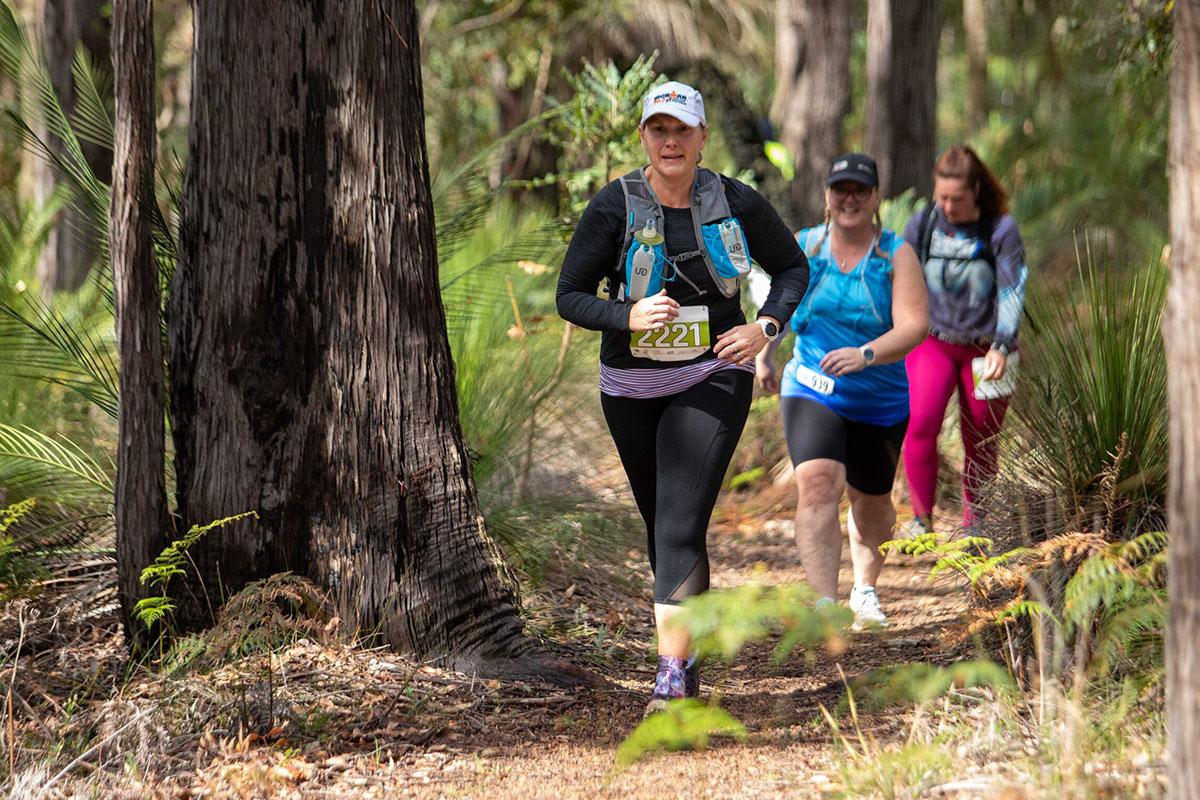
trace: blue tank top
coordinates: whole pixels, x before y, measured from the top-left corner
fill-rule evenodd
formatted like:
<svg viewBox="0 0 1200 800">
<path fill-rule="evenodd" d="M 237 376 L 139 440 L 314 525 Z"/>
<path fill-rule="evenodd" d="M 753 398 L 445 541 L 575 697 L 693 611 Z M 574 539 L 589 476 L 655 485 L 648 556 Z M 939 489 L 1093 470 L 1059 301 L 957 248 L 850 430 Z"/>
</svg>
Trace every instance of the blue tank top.
<svg viewBox="0 0 1200 800">
<path fill-rule="evenodd" d="M 810 276 L 809 289 L 791 319 L 791 326 L 796 335 L 793 356 L 785 368 L 781 385 L 781 396 L 810 398 L 848 419 L 879 426 L 895 425 L 909 416 L 908 382 L 904 362 L 873 366 L 835 379 L 825 376 L 818 365 L 827 352 L 846 346 L 859 347 L 892 329 L 892 258 L 904 239 L 884 228 L 877 246 L 847 274 L 837 269 L 825 225 L 801 230 L 795 237 L 809 258 Z"/>
</svg>

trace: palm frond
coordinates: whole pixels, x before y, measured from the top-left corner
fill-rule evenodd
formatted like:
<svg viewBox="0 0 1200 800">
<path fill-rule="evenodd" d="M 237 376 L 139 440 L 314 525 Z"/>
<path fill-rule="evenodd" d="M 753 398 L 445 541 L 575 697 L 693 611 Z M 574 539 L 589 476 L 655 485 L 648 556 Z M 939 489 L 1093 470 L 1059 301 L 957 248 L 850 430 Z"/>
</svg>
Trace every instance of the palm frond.
<svg viewBox="0 0 1200 800">
<path fill-rule="evenodd" d="M 86 500 L 98 506 L 110 502 L 113 483 L 112 471 L 104 468 L 82 448 L 64 437 L 50 436 L 26 427 L 18 427 L 0 423 L 0 481 L 11 494 L 59 501 L 72 500 Z"/>
<path fill-rule="evenodd" d="M 76 55 L 72 70 L 76 94 L 74 111 L 70 119 L 71 126 L 80 139 L 108 148 L 112 148 L 115 137 L 114 103 L 110 76 L 93 62 L 87 49 L 80 47 Z"/>
<path fill-rule="evenodd" d="M 24 293 L 20 305 L 0 302 L 0 346 L 6 351 L 6 358 L 0 361 L 0 370 L 17 377 L 32 379 L 63 386 L 93 403 L 115 419 L 118 406 L 118 372 L 112 356 L 111 347 L 105 346 L 88 327 L 77 320 L 71 321 L 55 311 L 32 293 Z"/>
</svg>

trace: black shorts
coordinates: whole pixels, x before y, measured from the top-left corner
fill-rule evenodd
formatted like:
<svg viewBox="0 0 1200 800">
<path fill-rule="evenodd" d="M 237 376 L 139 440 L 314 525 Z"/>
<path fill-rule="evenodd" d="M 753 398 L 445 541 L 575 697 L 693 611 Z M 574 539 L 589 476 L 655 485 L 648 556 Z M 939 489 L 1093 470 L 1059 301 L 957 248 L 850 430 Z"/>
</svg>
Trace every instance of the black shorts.
<svg viewBox="0 0 1200 800">
<path fill-rule="evenodd" d="M 784 428 L 790 456 L 794 465 L 815 459 L 832 459 L 845 465 L 847 484 L 867 495 L 883 495 L 891 491 L 902 444 L 908 422 L 907 418 L 891 426 L 878 426 L 847 419 L 815 401 L 797 397 L 782 397 L 781 404 Z"/>
</svg>

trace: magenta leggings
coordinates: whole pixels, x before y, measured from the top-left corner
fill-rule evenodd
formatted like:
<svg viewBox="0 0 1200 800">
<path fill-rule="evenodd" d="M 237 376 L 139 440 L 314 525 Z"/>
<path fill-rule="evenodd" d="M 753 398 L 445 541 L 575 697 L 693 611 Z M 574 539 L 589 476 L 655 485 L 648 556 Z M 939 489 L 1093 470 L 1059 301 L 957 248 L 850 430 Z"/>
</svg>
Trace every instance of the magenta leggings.
<svg viewBox="0 0 1200 800">
<path fill-rule="evenodd" d="M 963 491 L 964 497 L 963 522 L 967 527 L 975 523 L 973 507 L 976 489 L 997 473 L 997 437 L 1008 403 L 1007 399 L 979 400 L 974 398 L 971 359 L 987 354 L 987 345 L 958 345 L 946 343 L 930 336 L 907 355 L 906 363 L 909 385 L 911 415 L 903 447 L 903 461 L 909 487 L 913 512 L 917 517 L 930 515 L 934 506 L 938 467 L 937 440 L 951 395 L 958 389 L 962 439 L 964 447 Z"/>
</svg>

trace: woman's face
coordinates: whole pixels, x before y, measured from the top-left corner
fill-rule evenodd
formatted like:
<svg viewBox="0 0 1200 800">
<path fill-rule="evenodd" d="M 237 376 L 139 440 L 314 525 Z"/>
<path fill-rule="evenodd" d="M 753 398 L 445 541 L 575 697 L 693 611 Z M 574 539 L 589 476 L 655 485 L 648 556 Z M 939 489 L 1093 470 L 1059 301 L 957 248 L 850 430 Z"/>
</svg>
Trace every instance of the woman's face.
<svg viewBox="0 0 1200 800">
<path fill-rule="evenodd" d="M 654 171 L 664 178 L 679 178 L 690 177 L 700 160 L 700 154 L 708 138 L 706 126 L 693 127 L 666 114 L 656 114 L 648 119 L 639 129 L 641 141 Z"/>
<path fill-rule="evenodd" d="M 879 206 L 880 198 L 878 190 L 854 181 L 840 181 L 826 188 L 826 198 L 832 220 L 838 227 L 851 229 L 871 225 L 876 210 Z"/>
<path fill-rule="evenodd" d="M 934 201 L 941 209 L 943 214 L 948 221 L 954 224 L 964 224 L 978 219 L 980 212 L 977 203 L 977 193 L 960 178 L 935 177 Z"/>
</svg>

